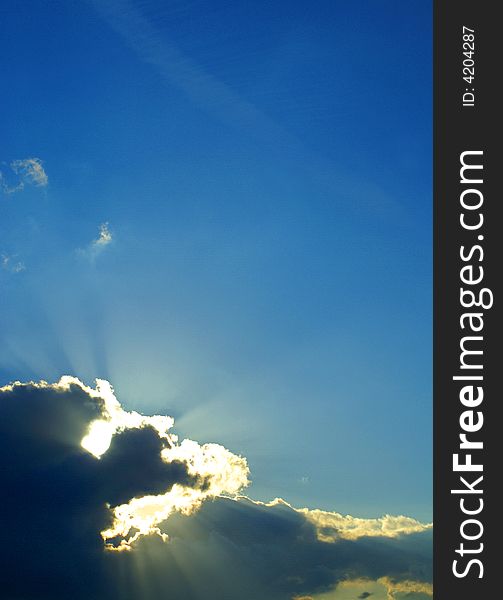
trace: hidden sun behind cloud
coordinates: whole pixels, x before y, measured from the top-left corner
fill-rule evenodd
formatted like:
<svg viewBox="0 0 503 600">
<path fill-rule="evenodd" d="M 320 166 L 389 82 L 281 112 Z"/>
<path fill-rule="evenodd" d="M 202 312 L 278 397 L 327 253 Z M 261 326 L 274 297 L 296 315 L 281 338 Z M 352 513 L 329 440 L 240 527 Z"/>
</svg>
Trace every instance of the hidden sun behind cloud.
<svg viewBox="0 0 503 600">
<path fill-rule="evenodd" d="M 321 510 L 297 509 L 279 498 L 264 504 L 241 495 L 250 481 L 247 461 L 218 444 L 203 444 L 187 439 L 180 441 L 172 431 L 174 418 L 161 415 L 147 416 L 122 408 L 109 382 L 97 379 L 95 389 L 68 375 L 53 385 L 45 382 L 13 383 L 0 389 L 0 464 L 6 492 L 0 500 L 2 513 L 8 517 L 4 526 L 9 544 L 3 546 L 1 581 L 8 598 L 92 598 L 97 600 L 107 597 L 184 600 L 238 598 L 246 600 L 289 600 L 302 597 L 338 598 L 359 581 L 385 591 L 389 598 L 423 598 L 431 596 L 431 526 L 403 516 L 364 519 Z M 179 570 L 205 574 L 212 585 L 202 593 L 201 588 Z"/>
</svg>

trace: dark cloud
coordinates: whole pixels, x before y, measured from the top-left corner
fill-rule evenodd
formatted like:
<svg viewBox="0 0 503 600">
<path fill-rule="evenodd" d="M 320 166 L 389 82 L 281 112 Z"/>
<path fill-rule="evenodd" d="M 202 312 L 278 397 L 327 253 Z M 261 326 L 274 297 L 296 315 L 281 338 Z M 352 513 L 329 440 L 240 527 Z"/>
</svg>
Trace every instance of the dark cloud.
<svg viewBox="0 0 503 600">
<path fill-rule="evenodd" d="M 175 515 L 166 522 L 163 528 L 170 537 L 170 543 L 156 546 L 156 552 L 165 555 L 165 564 L 174 564 L 189 552 L 193 553 L 192 565 L 196 572 L 208 556 L 213 556 L 215 572 L 222 571 L 222 563 L 228 576 L 217 591 L 208 593 L 204 598 L 213 600 L 224 597 L 234 598 L 238 589 L 240 600 L 260 598 L 290 600 L 293 596 L 313 595 L 333 588 L 335 583 L 346 579 L 367 578 L 375 580 L 384 577 L 406 580 L 431 581 L 431 531 L 396 538 L 364 537 L 354 540 L 340 540 L 334 543 L 320 542 L 314 526 L 305 516 L 286 504 L 262 505 L 245 498 L 237 500 L 221 498 L 204 504 L 197 513 L 189 517 Z M 153 541 L 145 538 L 140 544 L 147 552 Z M 247 581 L 246 590 L 240 588 L 239 581 Z M 128 558 L 134 561 L 136 557 L 132 554 Z M 199 598 L 196 594 L 187 598 Z"/>
<path fill-rule="evenodd" d="M 197 453 L 202 447 L 177 445 L 148 422 L 121 430 L 113 436 L 109 449 L 98 459 L 80 445 L 92 422 L 106 414 L 106 400 L 73 379 L 62 385 L 19 384 L 0 390 L 0 471 L 3 492 L 0 497 L 3 537 L 0 553 L 0 589 L 7 600 L 97 600 L 114 598 L 125 600 L 290 600 L 295 597 L 308 597 L 333 588 L 341 580 L 364 578 L 374 580 L 385 577 L 397 581 L 431 581 L 431 530 L 389 537 L 371 534 L 352 539 L 340 537 L 323 541 L 314 519 L 281 501 L 265 505 L 244 497 L 207 499 L 192 515 L 176 512 L 160 525 L 160 534 L 168 535 L 167 541 L 158 535 L 141 536 L 128 551 L 106 551 L 100 532 L 112 526 L 112 507 L 146 495 L 163 493 L 174 488 L 205 497 L 225 469 L 221 464 L 214 480 L 202 466 L 194 471 L 194 462 L 184 457 L 188 447 Z M 167 462 L 160 457 L 165 451 L 174 452 L 175 459 Z M 230 466 L 240 458 L 223 453 Z M 222 447 L 212 446 L 205 456 L 211 456 Z"/>
<path fill-rule="evenodd" d="M 133 498 L 148 494 L 160 494 L 166 491 L 176 483 L 192 487 L 201 487 L 204 483 L 202 479 L 188 473 L 186 464 L 181 461 L 165 462 L 161 459 L 161 451 L 170 445 L 165 440 L 161 439 L 154 428 L 147 426 L 137 429 L 126 430 L 113 438 L 109 449 L 94 466 L 95 480 L 95 489 L 99 489 L 99 495 L 105 498 L 112 506 L 126 503 Z"/>
<path fill-rule="evenodd" d="M 104 403 L 100 398 L 91 396 L 84 388 L 76 384 L 52 387 L 27 384 L 3 389 L 0 395 L 0 470 L 3 492 L 0 497 L 0 509 L 3 516 L 3 531 L 7 544 L 2 544 L 0 552 L 2 569 L 0 587 L 7 598 L 91 598 L 88 588 L 81 589 L 81 585 L 100 588 L 103 557 L 103 542 L 100 532 L 111 525 L 112 515 L 106 504 L 114 506 L 137 496 L 160 493 L 169 489 L 176 483 L 186 486 L 198 486 L 202 481 L 188 473 L 187 465 L 178 460 L 168 464 L 161 460 L 160 452 L 167 444 L 151 426 L 127 430 L 114 436 L 109 450 L 100 461 L 80 447 L 90 423 L 102 415 Z"/>
</svg>

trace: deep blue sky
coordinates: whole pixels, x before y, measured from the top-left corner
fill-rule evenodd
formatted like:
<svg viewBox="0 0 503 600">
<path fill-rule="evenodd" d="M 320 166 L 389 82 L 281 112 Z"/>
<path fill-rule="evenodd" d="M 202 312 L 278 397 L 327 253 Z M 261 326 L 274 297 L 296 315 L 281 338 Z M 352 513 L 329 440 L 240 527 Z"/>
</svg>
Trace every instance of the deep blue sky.
<svg viewBox="0 0 503 600">
<path fill-rule="evenodd" d="M 254 1 L 36 1 L 25 4 L 9 0 L 1 4 L 0 59 L 3 79 L 0 170 L 11 188 L 20 181 L 11 164 L 15 160 L 41 158 L 49 183 L 0 195 L 0 382 L 76 375 L 91 384 L 96 376 L 109 379 L 127 408 L 174 415 L 181 436 L 222 443 L 248 458 L 254 482 L 249 495 L 264 500 L 280 495 L 297 506 L 316 507 L 364 516 L 402 513 L 429 520 L 431 509 L 431 2 Z M 107 222 L 112 242 L 92 245 Z"/>
</svg>

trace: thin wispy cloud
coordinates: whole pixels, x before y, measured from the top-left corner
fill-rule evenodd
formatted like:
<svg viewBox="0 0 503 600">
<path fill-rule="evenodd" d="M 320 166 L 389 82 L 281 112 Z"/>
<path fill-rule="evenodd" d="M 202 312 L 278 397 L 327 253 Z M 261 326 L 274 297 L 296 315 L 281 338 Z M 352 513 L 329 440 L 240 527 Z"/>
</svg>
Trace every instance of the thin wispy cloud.
<svg viewBox="0 0 503 600">
<path fill-rule="evenodd" d="M 186 54 L 175 44 L 164 36 L 154 24 L 143 13 L 140 5 L 127 0 L 92 0 L 95 9 L 123 38 L 142 60 L 156 68 L 165 82 L 182 92 L 195 105 L 231 126 L 244 131 L 251 136 L 291 144 L 298 144 L 289 133 L 253 104 Z"/>
<path fill-rule="evenodd" d="M 4 171 L 0 171 L 0 186 L 4 194 L 9 195 L 22 191 L 27 186 L 32 186 L 42 188 L 46 187 L 49 181 L 48 176 L 43 166 L 43 162 L 40 158 L 32 157 L 31 158 L 12 160 Z"/>
<path fill-rule="evenodd" d="M 9 183 L 2 171 L 0 171 L 0 185 L 2 193 L 6 195 L 11 195 L 24 189 L 24 184 L 21 180 L 16 183 Z"/>
<path fill-rule="evenodd" d="M 390 211 L 402 210 L 400 203 L 379 185 L 371 181 L 363 181 L 340 170 L 336 164 L 322 156 L 307 151 L 303 143 L 287 129 L 230 86 L 210 72 L 164 35 L 160 29 L 146 14 L 145 7 L 148 3 L 138 3 L 131 0 L 90 0 L 95 9 L 114 30 L 121 35 L 129 47 L 146 63 L 155 68 L 166 83 L 184 94 L 191 103 L 220 121 L 252 138 L 271 143 L 276 147 L 287 148 L 296 153 L 302 153 L 305 157 L 303 169 L 321 183 L 341 196 L 341 192 L 348 194 L 373 211 L 377 209 L 382 213 L 383 207 Z M 354 201 L 348 207 L 354 208 Z"/>
<path fill-rule="evenodd" d="M 2 270 L 15 274 L 23 271 L 26 269 L 25 264 L 21 261 L 17 260 L 16 255 L 10 255 L 3 252 L 0 256 L 0 263 Z"/>
<path fill-rule="evenodd" d="M 16 160 L 11 163 L 11 166 L 14 172 L 19 175 L 23 182 L 34 185 L 38 187 L 44 187 L 48 185 L 48 177 L 43 167 L 42 161 L 38 158 L 28 158 L 21 160 Z"/>
</svg>

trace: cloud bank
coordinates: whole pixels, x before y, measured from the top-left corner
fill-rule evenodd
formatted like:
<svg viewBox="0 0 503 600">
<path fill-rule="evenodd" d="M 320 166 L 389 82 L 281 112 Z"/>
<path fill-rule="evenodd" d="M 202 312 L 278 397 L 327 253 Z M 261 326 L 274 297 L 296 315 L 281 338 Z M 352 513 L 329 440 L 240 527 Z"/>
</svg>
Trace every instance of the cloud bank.
<svg viewBox="0 0 503 600">
<path fill-rule="evenodd" d="M 5 541 L 0 550 L 0 583 L 6 599 L 85 598 L 204 600 L 290 600 L 301 597 L 328 598 L 353 581 L 378 582 L 390 598 L 401 598 L 402 591 L 410 599 L 431 596 L 431 527 L 406 517 L 386 516 L 380 519 L 361 519 L 324 511 L 295 508 L 280 498 L 265 504 L 241 495 L 250 480 L 246 460 L 217 444 L 200 444 L 191 440 L 179 440 L 172 431 L 173 419 L 167 416 L 146 416 L 123 409 L 108 382 L 98 379 L 94 390 L 73 377 L 63 377 L 58 383 L 14 383 L 0 389 L 0 470 L 4 492 L 0 497 Z"/>
</svg>

